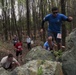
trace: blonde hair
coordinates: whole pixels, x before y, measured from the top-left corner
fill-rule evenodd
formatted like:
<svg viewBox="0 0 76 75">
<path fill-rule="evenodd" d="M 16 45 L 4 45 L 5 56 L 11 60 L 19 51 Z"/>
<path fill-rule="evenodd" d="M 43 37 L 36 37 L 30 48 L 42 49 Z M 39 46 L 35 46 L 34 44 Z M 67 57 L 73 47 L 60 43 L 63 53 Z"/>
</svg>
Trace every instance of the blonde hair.
<svg viewBox="0 0 76 75">
<path fill-rule="evenodd" d="M 46 40 L 51 41 L 52 41 L 52 36 L 49 36 L 51 37 L 47 37 L 49 38 Z"/>
</svg>

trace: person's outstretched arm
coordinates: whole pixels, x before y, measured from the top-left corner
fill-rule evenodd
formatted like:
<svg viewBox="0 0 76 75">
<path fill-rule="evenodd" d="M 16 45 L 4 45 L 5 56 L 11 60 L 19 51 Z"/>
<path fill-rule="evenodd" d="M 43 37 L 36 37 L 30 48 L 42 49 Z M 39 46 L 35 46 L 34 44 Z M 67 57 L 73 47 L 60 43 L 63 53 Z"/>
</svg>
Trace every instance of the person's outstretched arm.
<svg viewBox="0 0 76 75">
<path fill-rule="evenodd" d="M 43 33 L 44 29 L 44 22 L 46 21 L 42 20 L 41 28 L 40 32 Z"/>
<path fill-rule="evenodd" d="M 73 19 L 70 15 L 67 19 L 68 22 L 71 22 Z"/>
<path fill-rule="evenodd" d="M 49 18 L 49 14 L 45 16 L 42 21 L 41 28 L 40 32 L 42 33 L 44 30 L 44 24 L 46 20 L 47 22 Z"/>
<path fill-rule="evenodd" d="M 46 21 L 42 20 L 41 30 L 42 29 L 44 29 L 44 22 Z"/>
<path fill-rule="evenodd" d="M 74 19 L 70 16 L 68 18 L 66 15 L 62 14 L 61 15 L 62 17 L 62 21 L 66 21 L 70 22 Z"/>
</svg>

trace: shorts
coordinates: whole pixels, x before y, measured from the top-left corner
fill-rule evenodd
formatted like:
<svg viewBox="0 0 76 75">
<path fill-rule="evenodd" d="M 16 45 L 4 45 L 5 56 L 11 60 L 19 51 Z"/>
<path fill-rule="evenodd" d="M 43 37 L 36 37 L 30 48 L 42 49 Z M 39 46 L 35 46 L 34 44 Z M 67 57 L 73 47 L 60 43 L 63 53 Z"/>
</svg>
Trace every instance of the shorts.
<svg viewBox="0 0 76 75">
<path fill-rule="evenodd" d="M 48 31 L 48 37 L 51 36 L 52 36 L 53 40 L 54 42 L 54 39 L 57 43 L 61 43 L 61 39 L 57 38 L 57 34 L 59 33 L 53 32 Z"/>
<path fill-rule="evenodd" d="M 22 55 L 22 50 L 18 51 L 16 51 L 16 56 Z"/>
</svg>

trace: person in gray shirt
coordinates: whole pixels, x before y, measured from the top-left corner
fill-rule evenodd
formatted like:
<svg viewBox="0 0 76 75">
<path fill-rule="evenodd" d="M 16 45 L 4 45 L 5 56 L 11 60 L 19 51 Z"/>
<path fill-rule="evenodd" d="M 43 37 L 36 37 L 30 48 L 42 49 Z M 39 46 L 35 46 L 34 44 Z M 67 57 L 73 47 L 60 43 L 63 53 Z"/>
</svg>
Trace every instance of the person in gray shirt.
<svg viewBox="0 0 76 75">
<path fill-rule="evenodd" d="M 13 54 L 8 54 L 8 56 L 3 57 L 0 62 L 1 67 L 2 67 L 7 70 L 8 69 L 13 69 L 18 66 L 20 66 L 20 63 L 14 58 Z"/>
</svg>

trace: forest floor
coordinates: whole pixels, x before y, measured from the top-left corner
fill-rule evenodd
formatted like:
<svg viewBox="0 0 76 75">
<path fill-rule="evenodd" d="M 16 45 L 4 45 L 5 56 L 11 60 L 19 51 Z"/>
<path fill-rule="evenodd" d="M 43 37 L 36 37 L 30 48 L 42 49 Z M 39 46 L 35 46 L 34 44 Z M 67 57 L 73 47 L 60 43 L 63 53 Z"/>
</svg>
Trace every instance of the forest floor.
<svg viewBox="0 0 76 75">
<path fill-rule="evenodd" d="M 12 53 L 16 59 L 16 53 L 14 49 L 14 47 L 12 43 L 13 42 L 8 41 L 10 42 L 4 42 L 0 41 L 0 60 L 5 56 L 10 53 Z M 22 57 L 24 58 L 29 51 L 27 47 L 27 45 L 24 41 L 23 46 L 23 52 Z M 39 42 L 39 40 L 35 42 L 38 42 L 34 44 L 33 43 L 32 48 L 38 45 L 40 45 Z M 22 64 L 24 64 L 24 61 L 18 61 Z"/>
<path fill-rule="evenodd" d="M 10 53 L 12 53 L 16 59 L 16 53 L 14 49 L 13 43 L 11 41 L 7 42 L 0 41 L 0 60 L 5 56 L 9 54 Z M 22 66 L 25 62 L 24 61 L 24 59 L 29 51 L 27 47 L 27 45 L 24 41 L 23 43 L 23 50 L 22 57 L 22 61 L 19 60 L 19 62 Z M 38 46 L 43 46 L 43 42 L 38 39 L 37 39 L 34 44 L 31 45 L 32 48 Z M 58 50 L 60 51 L 55 51 L 54 54 L 57 58 L 58 60 L 60 58 L 62 54 L 62 50 Z"/>
</svg>

